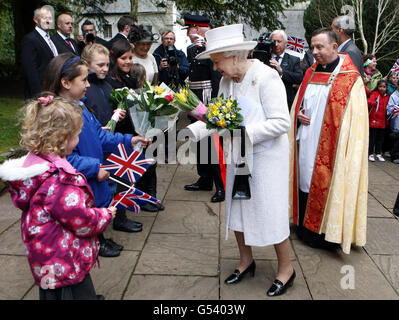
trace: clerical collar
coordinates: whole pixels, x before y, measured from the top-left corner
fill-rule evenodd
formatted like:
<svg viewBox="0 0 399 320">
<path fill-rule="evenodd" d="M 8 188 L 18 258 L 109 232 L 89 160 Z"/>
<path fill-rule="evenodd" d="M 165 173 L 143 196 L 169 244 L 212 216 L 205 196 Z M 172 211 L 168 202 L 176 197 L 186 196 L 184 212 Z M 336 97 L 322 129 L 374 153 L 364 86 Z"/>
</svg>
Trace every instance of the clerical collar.
<svg viewBox="0 0 399 320">
<path fill-rule="evenodd" d="M 326 67 L 324 67 L 320 64 L 319 63 L 315 71 L 318 72 L 328 72 L 330 73 L 334 71 L 338 64 L 340 60 L 339 55 L 336 60 L 335 60 L 329 64 L 326 65 Z"/>
</svg>

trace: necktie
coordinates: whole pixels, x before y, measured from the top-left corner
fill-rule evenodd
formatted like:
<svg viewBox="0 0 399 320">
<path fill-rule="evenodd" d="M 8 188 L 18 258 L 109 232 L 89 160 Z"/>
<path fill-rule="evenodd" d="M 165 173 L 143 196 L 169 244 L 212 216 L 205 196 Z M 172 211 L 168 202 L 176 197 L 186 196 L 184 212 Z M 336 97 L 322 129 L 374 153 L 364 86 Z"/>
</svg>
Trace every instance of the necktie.
<svg viewBox="0 0 399 320">
<path fill-rule="evenodd" d="M 54 57 L 57 56 L 57 55 L 53 42 L 52 42 L 48 33 L 46 33 L 46 38 L 49 44 L 50 48 L 53 53 Z"/>
<path fill-rule="evenodd" d="M 70 38 L 67 38 L 65 39 L 68 44 L 72 49 L 75 53 L 75 50 L 70 40 Z"/>
<path fill-rule="evenodd" d="M 282 56 L 276 56 L 275 59 L 278 63 L 279 61 L 281 57 Z"/>
</svg>

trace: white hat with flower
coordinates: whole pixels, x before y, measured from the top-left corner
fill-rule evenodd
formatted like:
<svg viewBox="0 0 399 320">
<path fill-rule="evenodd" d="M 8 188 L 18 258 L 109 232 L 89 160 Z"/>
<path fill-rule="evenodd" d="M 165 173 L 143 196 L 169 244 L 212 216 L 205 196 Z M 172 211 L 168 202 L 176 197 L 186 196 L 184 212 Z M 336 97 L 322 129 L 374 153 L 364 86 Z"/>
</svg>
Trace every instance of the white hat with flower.
<svg viewBox="0 0 399 320">
<path fill-rule="evenodd" d="M 195 57 L 198 59 L 209 59 L 211 54 L 216 53 L 237 50 L 250 50 L 254 49 L 257 44 L 257 41 L 244 41 L 243 28 L 243 24 L 233 24 L 209 30 L 205 33 L 206 43 L 206 50 Z"/>
</svg>

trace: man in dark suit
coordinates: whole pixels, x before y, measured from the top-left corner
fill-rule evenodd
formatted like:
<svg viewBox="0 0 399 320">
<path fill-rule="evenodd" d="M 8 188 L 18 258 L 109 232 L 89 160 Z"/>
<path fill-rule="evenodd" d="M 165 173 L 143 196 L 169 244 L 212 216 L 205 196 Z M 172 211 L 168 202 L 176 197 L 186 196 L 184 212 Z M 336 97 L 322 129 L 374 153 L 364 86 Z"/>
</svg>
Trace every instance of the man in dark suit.
<svg viewBox="0 0 399 320">
<path fill-rule="evenodd" d="M 107 47 L 108 43 L 109 42 L 97 36 L 96 30 L 93 23 L 89 19 L 85 20 L 81 26 L 81 30 L 83 35 L 79 35 L 77 38 L 78 42 L 79 51 L 82 52 L 84 48 L 87 44 L 98 43 L 106 47 Z"/>
<path fill-rule="evenodd" d="M 108 41 L 108 49 L 110 49 L 115 41 L 120 40 L 128 41 L 129 42 L 128 38 L 131 28 L 135 21 L 131 16 L 122 16 L 119 20 L 117 24 L 118 31 L 119 31 L 112 39 Z"/>
<path fill-rule="evenodd" d="M 356 45 L 351 38 L 355 30 L 355 23 L 354 19 L 350 16 L 337 16 L 333 21 L 331 27 L 337 35 L 339 43 L 338 52 L 348 53 L 356 67 L 359 71 L 363 78 L 364 72 L 363 61 L 363 57 L 360 51 Z"/>
<path fill-rule="evenodd" d="M 23 37 L 21 47 L 22 59 L 22 63 L 26 80 L 25 89 L 25 99 L 29 99 L 34 97 L 41 92 L 45 70 L 52 58 L 58 55 L 57 49 L 52 41 L 48 32 L 53 27 L 53 19 L 51 11 L 46 6 L 35 10 L 33 20 L 35 23 L 35 29 Z"/>
<path fill-rule="evenodd" d="M 185 15 L 184 18 L 187 28 L 187 34 L 192 43 L 187 49 L 187 58 L 190 64 L 188 80 L 189 87 L 197 96 L 205 104 L 209 103 L 211 98 L 217 97 L 221 75 L 218 71 L 213 70 L 213 62 L 209 59 L 196 59 L 197 55 L 205 50 L 205 33 L 209 28 L 209 19 L 199 15 Z M 199 178 L 195 183 L 183 186 L 185 190 L 193 191 L 206 190 L 212 190 L 214 183 L 216 192 L 211 198 L 211 202 L 220 202 L 225 200 L 225 192 L 219 164 L 212 163 L 211 150 L 216 148 L 213 137 L 207 137 L 208 141 L 208 163 L 201 163 L 200 147 L 201 143 L 197 142 L 197 171 Z M 195 118 L 189 117 L 192 122 L 196 122 Z"/>
<path fill-rule="evenodd" d="M 287 43 L 287 37 L 286 33 L 282 30 L 275 30 L 270 34 L 271 39 L 275 41 L 272 51 L 272 57 L 269 62 L 271 67 L 275 68 L 278 72 L 284 84 L 286 89 L 288 108 L 290 110 L 296 94 L 297 88 L 301 83 L 303 78 L 303 74 L 302 70 L 300 66 L 300 60 L 299 58 L 289 54 L 285 51 Z"/>
<path fill-rule="evenodd" d="M 57 19 L 57 32 L 51 36 L 51 38 L 55 45 L 57 49 L 59 54 L 67 52 L 71 52 L 76 55 L 80 55 L 79 49 L 75 40 L 71 39 L 70 36 L 73 31 L 73 19 L 70 15 L 66 14 L 60 14 Z"/>
</svg>

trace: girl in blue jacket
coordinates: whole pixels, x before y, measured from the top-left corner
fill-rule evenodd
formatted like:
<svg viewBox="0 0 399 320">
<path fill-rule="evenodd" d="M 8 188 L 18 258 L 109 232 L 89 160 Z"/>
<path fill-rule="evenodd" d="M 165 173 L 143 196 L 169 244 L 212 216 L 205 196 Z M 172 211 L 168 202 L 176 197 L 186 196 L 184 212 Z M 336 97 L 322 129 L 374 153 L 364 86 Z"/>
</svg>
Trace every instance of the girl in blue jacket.
<svg viewBox="0 0 399 320">
<path fill-rule="evenodd" d="M 108 206 L 112 199 L 112 193 L 108 184 L 109 172 L 99 167 L 103 160 L 103 156 L 104 152 L 113 152 L 119 143 L 134 145 L 139 142 L 146 145 L 148 141 L 140 136 L 135 136 L 128 134 L 123 135 L 119 133 L 113 134 L 106 130 L 103 130 L 101 125 L 92 112 L 90 112 L 84 103 L 84 97 L 87 89 L 90 85 L 88 81 L 88 66 L 72 53 L 64 53 L 54 58 L 50 63 L 47 68 L 43 84 L 44 90 L 74 101 L 82 107 L 83 126 L 79 138 L 79 142 L 71 154 L 67 158 L 71 165 L 85 176 L 94 193 L 95 203 L 95 207 L 104 207 Z M 105 238 L 101 235 L 99 238 L 101 246 L 100 249 L 100 255 L 107 256 L 118 256 L 122 247 L 112 242 L 114 250 L 110 250 L 109 243 L 107 248 Z M 120 250 L 116 250 L 119 246 Z"/>
</svg>

